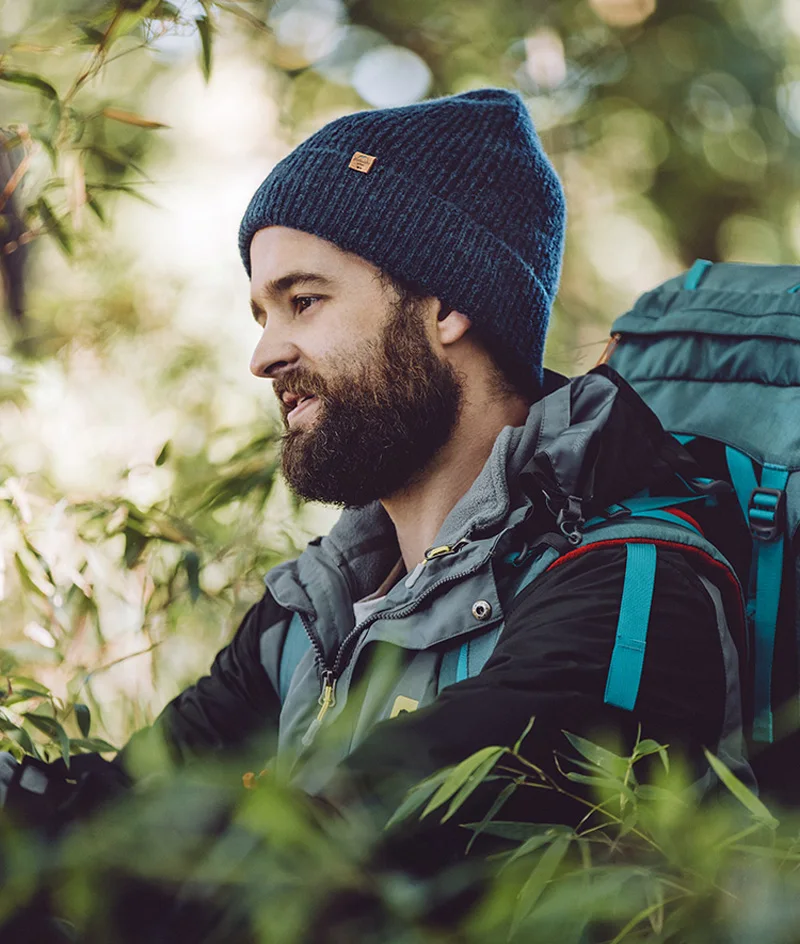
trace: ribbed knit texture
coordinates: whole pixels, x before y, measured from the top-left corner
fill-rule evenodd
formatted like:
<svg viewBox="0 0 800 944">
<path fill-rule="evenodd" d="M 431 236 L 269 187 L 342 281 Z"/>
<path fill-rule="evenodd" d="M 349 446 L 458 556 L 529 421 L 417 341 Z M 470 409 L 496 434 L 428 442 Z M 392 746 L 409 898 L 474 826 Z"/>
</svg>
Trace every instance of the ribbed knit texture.
<svg viewBox="0 0 800 944">
<path fill-rule="evenodd" d="M 560 181 L 543 151 L 522 98 L 503 89 L 485 89 L 402 107 L 356 113 L 330 122 L 300 145 L 274 168 L 253 197 L 241 223 L 238 246 L 249 276 L 252 235 L 266 226 L 279 225 L 311 233 L 363 258 L 395 277 L 410 283 L 470 317 L 479 332 L 490 336 L 511 356 L 530 369 L 533 380 L 541 382 L 543 349 L 551 305 L 558 286 L 565 224 L 565 201 Z M 368 174 L 347 167 L 357 150 L 377 158 Z"/>
</svg>

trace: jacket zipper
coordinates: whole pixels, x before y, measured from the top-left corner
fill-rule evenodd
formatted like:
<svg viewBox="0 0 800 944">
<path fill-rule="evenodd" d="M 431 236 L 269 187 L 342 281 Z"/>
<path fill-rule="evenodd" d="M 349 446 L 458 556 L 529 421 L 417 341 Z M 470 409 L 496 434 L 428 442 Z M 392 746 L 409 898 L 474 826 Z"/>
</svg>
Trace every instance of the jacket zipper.
<svg viewBox="0 0 800 944">
<path fill-rule="evenodd" d="M 320 709 L 302 739 L 303 746 L 309 746 L 314 739 L 327 713 L 335 704 L 335 685 L 344 668 L 344 655 L 351 643 L 359 637 L 378 619 L 400 619 L 412 612 L 433 592 L 444 584 L 459 580 L 473 572 L 477 566 L 461 572 L 444 577 L 434 583 L 420 596 L 403 608 L 393 612 L 372 614 L 359 624 L 344 638 L 337 651 L 332 668 L 328 666 L 324 659 L 324 652 L 318 636 L 311 629 L 301 613 L 301 621 L 317 654 L 317 658 L 322 669 L 321 680 L 321 691 L 318 701 Z M 469 543 L 467 539 L 463 538 L 452 545 L 444 545 L 435 547 L 426 552 L 423 564 L 430 560 L 455 553 Z"/>
</svg>

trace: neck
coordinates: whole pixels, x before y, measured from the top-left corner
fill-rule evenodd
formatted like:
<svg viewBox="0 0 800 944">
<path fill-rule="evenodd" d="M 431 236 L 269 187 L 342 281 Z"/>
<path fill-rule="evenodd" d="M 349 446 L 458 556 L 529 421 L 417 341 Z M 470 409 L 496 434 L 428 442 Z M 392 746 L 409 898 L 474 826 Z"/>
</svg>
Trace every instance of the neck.
<svg viewBox="0 0 800 944">
<path fill-rule="evenodd" d="M 485 391 L 478 396 L 466 391 L 457 425 L 451 437 L 419 480 L 382 502 L 395 527 L 404 564 L 409 571 L 423 558 L 425 551 L 430 547 L 450 511 L 469 489 L 487 461 L 497 436 L 505 426 L 519 426 L 525 423 L 529 406 L 522 398 L 494 398 Z"/>
</svg>

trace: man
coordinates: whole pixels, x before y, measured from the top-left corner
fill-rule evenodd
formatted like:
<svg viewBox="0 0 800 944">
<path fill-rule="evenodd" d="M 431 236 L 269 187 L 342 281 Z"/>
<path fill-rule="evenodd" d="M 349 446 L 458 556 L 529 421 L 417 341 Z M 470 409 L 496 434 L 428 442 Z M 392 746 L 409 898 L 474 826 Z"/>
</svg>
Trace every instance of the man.
<svg viewBox="0 0 800 944">
<path fill-rule="evenodd" d="M 298 758 L 298 784 L 341 805 L 354 795 L 383 800 L 389 809 L 412 782 L 489 744 L 513 744 L 531 717 L 536 719 L 524 748 L 535 761 L 550 768 L 553 750 L 565 748 L 562 731 L 617 730 L 630 742 L 637 732 L 683 749 L 702 772 L 702 747 L 736 746 L 740 717 L 736 652 L 726 623 L 738 620 L 738 593 L 721 562 L 700 538 L 653 541 L 652 595 L 639 681 L 629 706 L 609 695 L 611 664 L 626 646 L 620 635 L 629 546 L 625 540 L 583 541 L 585 522 L 636 493 L 671 494 L 692 463 L 633 392 L 608 370 L 567 381 L 542 371 L 543 346 L 561 261 L 565 212 L 562 188 L 517 94 L 490 88 L 405 107 L 355 114 L 336 120 L 308 139 L 275 168 L 254 196 L 241 224 L 240 251 L 251 281 L 252 310 L 261 332 L 251 363 L 253 374 L 272 380 L 284 419 L 283 472 L 298 495 L 345 507 L 332 532 L 265 576 L 266 590 L 206 676 L 167 706 L 158 723 L 176 758 L 241 746 L 265 731 L 276 732 L 281 754 Z M 543 801 L 526 815 L 545 819 L 570 814 Z M 375 656 L 389 653 L 391 665 L 385 670 Z"/>
</svg>

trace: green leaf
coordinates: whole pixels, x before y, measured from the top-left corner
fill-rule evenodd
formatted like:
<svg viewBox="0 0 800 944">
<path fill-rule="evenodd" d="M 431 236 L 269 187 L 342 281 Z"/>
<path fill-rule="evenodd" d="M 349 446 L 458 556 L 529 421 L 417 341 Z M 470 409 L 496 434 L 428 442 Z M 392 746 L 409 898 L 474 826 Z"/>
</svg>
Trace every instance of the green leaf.
<svg viewBox="0 0 800 944">
<path fill-rule="evenodd" d="M 531 717 L 522 733 L 516 742 L 513 749 L 513 753 L 518 754 L 524 741 L 531 730 L 535 721 L 535 717 Z"/>
<path fill-rule="evenodd" d="M 66 255 L 72 255 L 72 238 L 66 227 L 64 226 L 63 221 L 58 218 L 48 201 L 44 197 L 40 197 L 36 205 L 39 215 L 48 231 L 52 233 Z"/>
<path fill-rule="evenodd" d="M 14 562 L 21 582 L 24 589 L 39 596 L 47 598 L 47 595 L 41 587 L 33 580 L 27 567 L 18 553 L 14 553 Z"/>
<path fill-rule="evenodd" d="M 100 30 L 88 24 L 77 24 L 77 29 L 83 34 L 83 38 L 78 42 L 82 45 L 101 45 L 104 40 L 104 33 Z"/>
<path fill-rule="evenodd" d="M 508 860 L 508 864 L 534 852 L 552 840 L 552 834 L 548 831 L 544 832 L 540 832 L 527 838 L 518 849 L 515 850 Z"/>
<path fill-rule="evenodd" d="M 598 767 L 616 777 L 624 778 L 629 768 L 629 763 L 628 759 L 612 752 L 590 741 L 564 731 L 565 737 L 580 754 Z"/>
<path fill-rule="evenodd" d="M 187 576 L 190 599 L 194 604 L 201 594 L 201 590 L 199 582 L 200 562 L 198 554 L 193 551 L 187 551 L 183 558 Z"/>
<path fill-rule="evenodd" d="M 125 547 L 124 556 L 125 564 L 128 569 L 132 569 L 139 561 L 148 543 L 148 538 L 133 526 L 129 526 L 124 528 L 125 542 Z"/>
<path fill-rule="evenodd" d="M 468 798 L 482 783 L 497 761 L 498 757 L 494 755 L 489 755 L 477 769 L 472 772 L 453 798 L 447 811 L 441 821 L 444 822 L 452 817 Z"/>
<path fill-rule="evenodd" d="M 411 788 L 403 801 L 387 822 L 385 829 L 389 829 L 408 818 L 413 813 L 425 804 L 446 778 L 449 773 L 449 769 L 445 769 L 428 778 Z"/>
<path fill-rule="evenodd" d="M 201 67 L 205 80 L 209 81 L 211 72 L 212 62 L 212 26 L 211 22 L 207 16 L 200 16 L 195 21 L 201 41 Z"/>
<path fill-rule="evenodd" d="M 155 460 L 156 467 L 160 467 L 164 465 L 168 458 L 171 450 L 171 441 L 167 440 L 164 444 Z"/>
<path fill-rule="evenodd" d="M 89 207 L 101 223 L 106 223 L 106 219 L 105 212 L 95 196 L 92 194 L 87 194 L 87 203 Z"/>
<path fill-rule="evenodd" d="M 666 772 L 669 772 L 669 762 L 667 746 L 650 739 L 646 739 L 636 744 L 631 758 L 635 761 L 655 753 L 659 753 Z"/>
<path fill-rule="evenodd" d="M 166 0 L 161 0 L 151 15 L 151 19 L 164 20 L 177 20 L 181 17 L 181 12 L 179 8 Z"/>
<path fill-rule="evenodd" d="M 547 886 L 555 875 L 569 848 L 571 840 L 570 836 L 562 833 L 556 836 L 550 846 L 544 851 L 532 873 L 520 891 L 512 922 L 511 935 L 515 933 L 520 924 L 532 911 Z"/>
<path fill-rule="evenodd" d="M 472 846 L 479 836 L 484 832 L 486 828 L 510 797 L 516 790 L 520 782 L 515 780 L 507 784 L 497 796 L 489 809 L 481 821 L 477 825 L 473 824 L 469 824 L 469 828 L 473 829 L 473 834 L 466 848 L 466 853 L 470 852 Z"/>
<path fill-rule="evenodd" d="M 4 81 L 11 84 L 29 87 L 35 89 L 43 94 L 50 99 L 57 102 L 59 98 L 57 91 L 51 84 L 40 76 L 35 74 L 26 72 L 9 70 L 0 70 L 0 81 Z"/>
<path fill-rule="evenodd" d="M 103 739 L 94 737 L 90 738 L 76 738 L 70 739 L 70 746 L 74 754 L 82 751 L 99 753 L 116 752 L 118 749 L 108 742 Z"/>
<path fill-rule="evenodd" d="M 79 703 L 74 704 L 74 710 L 77 720 L 79 728 L 84 738 L 88 738 L 91 725 L 91 715 L 90 710 L 87 705 Z"/>
<path fill-rule="evenodd" d="M 758 797 L 751 792 L 722 761 L 706 749 L 703 750 L 710 765 L 721 781 L 741 804 L 745 806 L 752 815 L 763 825 L 773 829 L 777 828 L 779 822 Z"/>
<path fill-rule="evenodd" d="M 423 818 L 452 798 L 477 770 L 482 767 L 487 759 L 493 757 L 492 763 L 486 772 L 507 749 L 496 746 L 490 746 L 480 750 L 449 770 L 447 776 L 426 807 L 422 814 Z"/>
<path fill-rule="evenodd" d="M 62 725 L 53 718 L 32 713 L 28 713 L 24 715 L 26 720 L 36 728 L 53 740 L 58 742 L 65 763 L 69 768 L 70 746 L 70 740 Z"/>
<path fill-rule="evenodd" d="M 13 690 L 16 690 L 18 686 L 42 696 L 50 697 L 51 693 L 50 689 L 46 686 L 31 678 L 22 676 L 14 676 L 9 679 Z"/>
<path fill-rule="evenodd" d="M 4 730 L 11 739 L 20 746 L 25 753 L 40 759 L 40 753 L 27 731 L 0 715 L 0 730 Z"/>
<path fill-rule="evenodd" d="M 160 122 L 145 118 L 137 114 L 116 108 L 108 107 L 102 111 L 103 116 L 110 120 L 150 130 L 163 129 L 169 127 Z"/>
<path fill-rule="evenodd" d="M 10 694 L 0 695 L 0 701 L 3 705 L 10 706 L 36 698 L 46 697 L 39 692 L 30 689 L 22 688 L 17 688 Z"/>
</svg>

